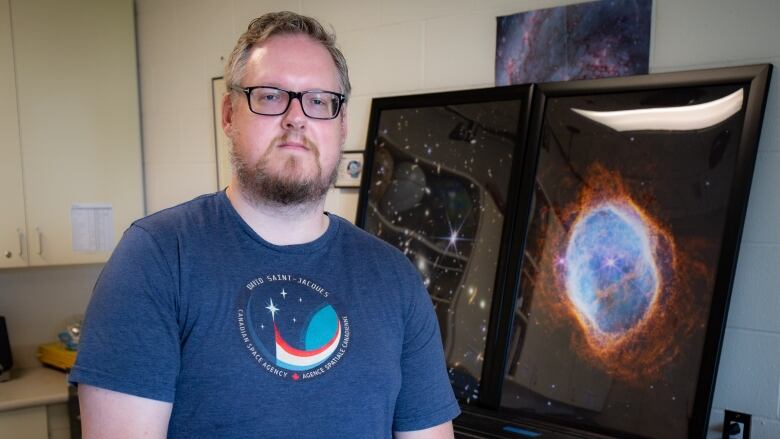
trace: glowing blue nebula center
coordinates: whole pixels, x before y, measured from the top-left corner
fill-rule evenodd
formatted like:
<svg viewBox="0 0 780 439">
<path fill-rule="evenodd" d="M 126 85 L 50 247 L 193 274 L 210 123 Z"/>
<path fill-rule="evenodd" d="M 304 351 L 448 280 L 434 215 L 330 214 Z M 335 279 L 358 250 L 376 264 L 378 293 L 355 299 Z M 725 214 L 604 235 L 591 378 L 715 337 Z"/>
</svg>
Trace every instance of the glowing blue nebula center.
<svg viewBox="0 0 780 439">
<path fill-rule="evenodd" d="M 593 209 L 575 223 L 565 254 L 565 278 L 567 293 L 578 311 L 590 324 L 593 328 L 601 333 L 618 336 L 638 324 L 649 310 L 659 289 L 658 273 L 647 227 L 639 215 L 633 208 L 621 204 L 605 203 Z"/>
</svg>

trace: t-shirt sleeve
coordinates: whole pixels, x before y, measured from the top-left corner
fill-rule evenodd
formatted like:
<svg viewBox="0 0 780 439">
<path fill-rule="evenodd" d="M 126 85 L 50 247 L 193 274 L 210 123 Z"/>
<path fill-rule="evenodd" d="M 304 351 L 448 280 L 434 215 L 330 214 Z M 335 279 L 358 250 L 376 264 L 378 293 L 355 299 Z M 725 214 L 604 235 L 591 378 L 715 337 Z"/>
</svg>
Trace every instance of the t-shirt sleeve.
<svg viewBox="0 0 780 439">
<path fill-rule="evenodd" d="M 82 383 L 133 395 L 169 402 L 173 402 L 180 358 L 179 331 L 177 321 L 177 288 L 172 268 L 157 242 L 148 232 L 134 224 L 126 232 L 99 276 L 86 312 L 76 363 L 69 375 L 70 382 Z"/>
<path fill-rule="evenodd" d="M 430 297 L 422 284 L 419 274 L 405 257 L 402 272 L 403 280 L 402 284 L 411 290 L 409 307 L 405 327 L 405 335 L 401 360 L 402 380 L 401 388 L 397 398 L 393 426 L 393 431 L 411 431 L 429 428 L 446 422 L 459 415 L 460 410 L 448 378 L 442 345 L 441 335 Z"/>
</svg>

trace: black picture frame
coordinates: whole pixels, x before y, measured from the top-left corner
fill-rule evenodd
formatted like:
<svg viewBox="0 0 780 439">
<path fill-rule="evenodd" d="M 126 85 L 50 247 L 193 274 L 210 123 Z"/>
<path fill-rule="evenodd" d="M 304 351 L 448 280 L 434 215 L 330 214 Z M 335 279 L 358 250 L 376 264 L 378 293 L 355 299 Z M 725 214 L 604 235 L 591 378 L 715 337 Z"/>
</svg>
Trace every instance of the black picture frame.
<svg viewBox="0 0 780 439">
<path fill-rule="evenodd" d="M 356 220 L 358 226 L 382 237 L 371 225 L 372 215 L 379 211 L 376 188 L 378 183 L 387 186 L 393 182 L 378 179 L 378 164 L 391 154 L 395 161 L 405 161 L 417 177 L 425 172 L 433 179 L 448 172 L 447 160 L 454 164 L 454 158 L 439 158 L 439 170 L 435 159 L 426 163 L 425 154 L 436 157 L 435 149 L 440 145 L 453 147 L 453 157 L 457 156 L 458 163 L 449 174 L 454 180 L 465 176 L 471 163 L 478 159 L 482 170 L 474 172 L 491 181 L 471 183 L 471 187 L 479 187 L 479 193 L 495 201 L 487 204 L 496 205 L 501 212 L 500 230 L 495 237 L 495 271 L 474 296 L 484 298 L 489 308 L 485 313 L 485 324 L 474 330 L 482 333 L 483 353 L 474 353 L 482 367 L 479 376 L 458 375 L 457 364 L 450 363 L 448 369 L 461 404 L 478 404 L 482 398 L 495 399 L 488 389 L 497 389 L 496 376 L 489 371 L 500 369 L 503 360 L 492 355 L 496 350 L 494 345 L 503 342 L 494 336 L 500 323 L 492 317 L 498 315 L 505 295 L 494 293 L 503 290 L 508 250 L 502 243 L 511 242 L 518 198 L 519 178 L 524 158 L 526 132 L 533 88 L 529 84 L 512 86 L 378 98 L 373 99 L 366 142 L 364 169 L 359 196 Z M 492 143 L 502 143 L 507 148 L 495 156 L 476 153 L 483 144 L 491 142 L 488 138 L 500 138 Z M 436 217 L 437 202 L 434 194 L 421 194 L 422 198 L 415 208 L 419 212 L 426 202 Z M 449 351 L 447 345 L 447 325 L 443 323 L 442 311 L 437 313 L 445 342 L 445 356 Z M 485 251 L 485 245 L 476 244 L 470 247 L 474 251 Z M 435 290 L 437 285 L 435 280 L 428 284 L 429 292 Z M 431 294 L 435 304 L 444 301 Z M 404 250 L 403 246 L 391 239 L 391 243 Z M 413 131 L 427 129 L 424 136 Z M 407 144 L 393 146 L 394 142 Z M 461 160 L 470 164 L 461 166 Z"/>
<path fill-rule="evenodd" d="M 696 385 L 691 393 L 689 412 L 679 419 L 666 419 L 664 422 L 682 424 L 686 432 L 660 436 L 700 438 L 706 437 L 732 286 L 755 161 L 772 65 L 757 65 L 604 79 L 542 84 L 535 88 L 528 139 L 518 197 L 520 202 L 507 259 L 508 268 L 503 293 L 508 296 L 499 299 L 505 305 L 495 310 L 494 320 L 499 323 L 493 327 L 494 349 L 491 373 L 500 378 L 489 381 L 498 387 L 483 390 L 491 398 L 482 398 L 478 406 L 463 406 L 463 414 L 455 422 L 456 431 L 464 437 L 515 437 L 519 434 L 546 437 L 656 437 L 656 434 L 592 422 L 580 413 L 566 415 L 546 413 L 543 407 L 529 406 L 508 408 L 505 399 L 506 375 L 514 358 L 510 358 L 513 326 L 517 327 L 516 308 L 522 313 L 533 298 L 523 280 L 524 270 L 531 268 L 526 254 L 533 250 L 536 240 L 534 221 L 538 220 L 539 175 L 551 172 L 548 168 L 540 169 L 540 161 L 545 159 L 546 148 L 550 148 L 551 131 L 568 128 L 554 111 L 557 103 L 576 103 L 579 108 L 589 107 L 592 111 L 620 111 L 639 99 L 646 108 L 697 105 L 724 91 L 744 90 L 739 111 L 719 124 L 732 123 L 740 132 L 727 141 L 734 146 L 731 173 L 723 193 L 726 201 L 717 213 L 722 216 L 717 239 L 708 244 L 713 253 L 714 265 L 705 267 L 712 285 L 706 312 L 698 311 L 702 328 L 695 343 L 700 351 L 698 364 L 690 360 Z M 711 168 L 725 155 L 715 136 L 708 160 Z M 676 133 L 645 128 L 637 131 L 637 136 L 658 135 L 657 141 Z M 691 136 L 712 139 L 713 134 L 705 128 L 694 128 Z M 605 137 L 592 136 L 589 143 L 610 142 L 611 133 L 604 131 Z M 652 154 L 635 160 L 642 166 L 641 160 L 653 161 Z M 581 135 L 583 130 L 574 125 L 569 132 Z M 661 204 L 657 211 L 663 214 L 663 204 L 649 199 L 648 204 Z M 579 170 L 578 165 L 569 155 L 568 164 Z M 674 219 L 664 218 L 664 223 L 674 225 Z M 601 122 L 588 121 L 590 129 Z M 681 336 L 679 347 L 684 346 L 685 338 Z M 580 218 L 582 211 L 568 217 Z M 686 160 L 682 155 L 676 160 Z M 731 117 L 740 118 L 736 123 Z M 553 210 L 560 206 L 550 205 Z"/>
</svg>

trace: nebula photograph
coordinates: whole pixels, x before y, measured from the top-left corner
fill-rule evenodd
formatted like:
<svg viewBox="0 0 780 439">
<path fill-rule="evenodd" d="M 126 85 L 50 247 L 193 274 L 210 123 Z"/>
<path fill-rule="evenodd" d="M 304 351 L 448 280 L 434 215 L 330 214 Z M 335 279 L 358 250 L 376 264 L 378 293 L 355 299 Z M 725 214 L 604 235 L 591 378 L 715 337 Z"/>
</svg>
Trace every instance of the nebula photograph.
<svg viewBox="0 0 780 439">
<path fill-rule="evenodd" d="M 635 75 L 648 73 L 652 0 L 604 0 L 531 11 L 498 17 L 495 75 L 496 86 L 506 85 Z"/>
<path fill-rule="evenodd" d="M 693 406 L 728 207 L 737 160 L 743 109 L 743 90 L 737 86 L 726 85 L 670 91 L 634 92 L 549 98 L 545 106 L 516 313 L 501 406 L 579 424 L 610 433 L 629 433 L 642 437 L 687 438 L 687 423 Z"/>
</svg>

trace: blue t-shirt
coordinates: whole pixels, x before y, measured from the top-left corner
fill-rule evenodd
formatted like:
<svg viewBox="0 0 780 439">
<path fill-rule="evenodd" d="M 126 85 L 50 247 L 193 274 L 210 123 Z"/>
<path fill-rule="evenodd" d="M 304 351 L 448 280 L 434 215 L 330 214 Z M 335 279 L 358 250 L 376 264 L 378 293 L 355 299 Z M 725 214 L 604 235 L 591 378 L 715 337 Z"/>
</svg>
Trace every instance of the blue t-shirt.
<svg viewBox="0 0 780 439">
<path fill-rule="evenodd" d="M 396 249 L 331 213 L 328 230 L 313 242 L 298 245 L 276 246 L 262 239 L 238 215 L 223 192 L 204 196 L 139 220 L 128 229 L 98 279 L 86 315 L 76 364 L 69 375 L 71 381 L 173 403 L 168 437 L 305 437 L 376 438 L 391 437 L 392 432 L 425 429 L 457 417 L 459 409 L 446 373 L 438 324 L 428 295 L 411 263 Z"/>
</svg>

